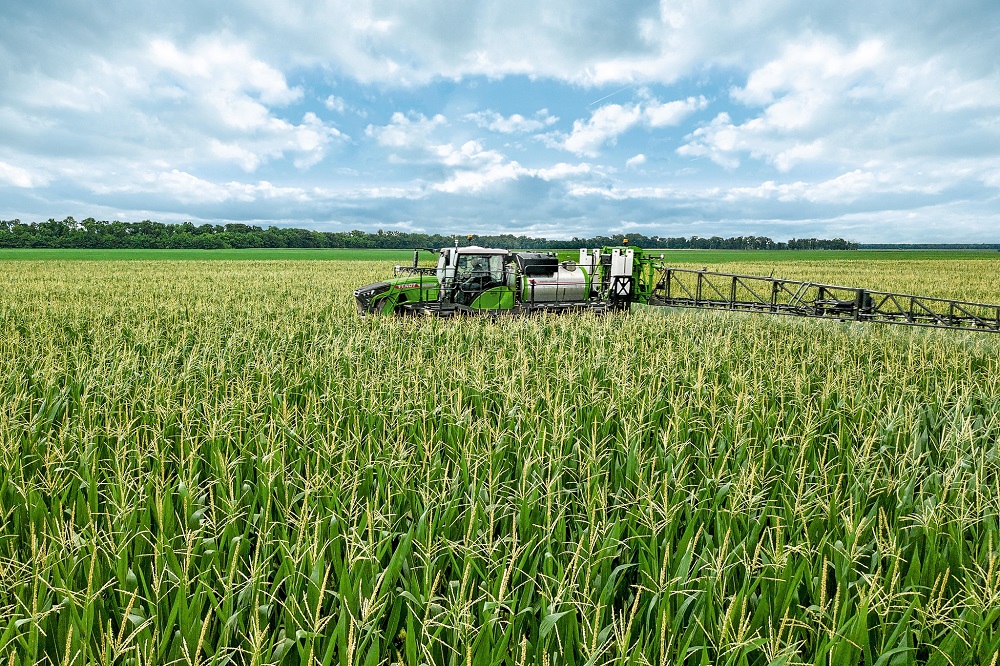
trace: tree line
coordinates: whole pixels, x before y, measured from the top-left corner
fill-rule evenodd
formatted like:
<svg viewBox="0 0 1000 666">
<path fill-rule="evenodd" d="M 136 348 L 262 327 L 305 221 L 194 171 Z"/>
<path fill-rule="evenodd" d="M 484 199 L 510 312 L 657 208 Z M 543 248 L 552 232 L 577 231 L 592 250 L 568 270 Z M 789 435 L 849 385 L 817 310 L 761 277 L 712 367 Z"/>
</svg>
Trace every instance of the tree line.
<svg viewBox="0 0 1000 666">
<path fill-rule="evenodd" d="M 566 240 L 554 240 L 509 234 L 462 236 L 378 230 L 375 234 L 362 231 L 328 232 L 270 226 L 266 228 L 239 223 L 195 225 L 191 222 L 168 224 L 147 220 L 139 222 L 101 221 L 90 218 L 79 221 L 68 217 L 62 220 L 50 219 L 44 222 L 0 221 L 0 248 L 179 249 L 276 248 L 374 248 L 397 249 L 437 248 L 453 244 L 456 238 L 464 244 L 473 243 L 487 247 L 549 249 L 570 249 L 622 244 L 627 238 L 630 245 L 660 249 L 717 249 L 762 250 L 805 249 L 858 250 L 858 243 L 841 239 L 792 239 L 786 242 L 777 242 L 762 236 L 718 237 L 670 237 L 623 234 Z"/>
<path fill-rule="evenodd" d="M 873 243 L 871 244 L 861 244 L 859 249 L 874 250 L 1000 250 L 1000 243 L 899 243 L 895 244 L 885 243 Z"/>
</svg>

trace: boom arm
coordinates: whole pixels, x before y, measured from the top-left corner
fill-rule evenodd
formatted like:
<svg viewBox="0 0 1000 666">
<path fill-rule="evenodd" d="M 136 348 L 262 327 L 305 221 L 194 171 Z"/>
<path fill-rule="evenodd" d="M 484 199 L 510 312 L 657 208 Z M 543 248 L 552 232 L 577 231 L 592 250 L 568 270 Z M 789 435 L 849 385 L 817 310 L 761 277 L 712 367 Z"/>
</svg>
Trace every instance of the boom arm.
<svg viewBox="0 0 1000 666">
<path fill-rule="evenodd" d="M 993 332 L 1000 332 L 1000 305 L 987 304 L 774 278 L 656 266 L 654 273 L 656 278 L 649 301 L 651 305 L 762 312 L 830 319 L 859 321 Z"/>
</svg>

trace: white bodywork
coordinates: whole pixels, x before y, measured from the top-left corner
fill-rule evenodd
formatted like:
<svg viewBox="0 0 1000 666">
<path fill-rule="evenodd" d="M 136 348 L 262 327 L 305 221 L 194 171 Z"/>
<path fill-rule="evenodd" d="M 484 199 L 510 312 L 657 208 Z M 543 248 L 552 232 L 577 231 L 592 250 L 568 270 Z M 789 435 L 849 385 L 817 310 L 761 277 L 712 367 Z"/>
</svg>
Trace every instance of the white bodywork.
<svg viewBox="0 0 1000 666">
<path fill-rule="evenodd" d="M 617 277 L 625 277 L 629 278 L 632 276 L 634 255 L 634 250 L 630 249 L 617 249 L 612 249 L 611 258 L 610 277 L 613 279 Z M 626 295 L 631 292 L 631 284 L 623 285 L 624 292 L 618 295 Z"/>
<path fill-rule="evenodd" d="M 586 271 L 588 275 L 594 275 L 600 260 L 600 249 L 596 249 L 590 250 L 583 248 L 580 251 L 580 256 L 578 265 Z"/>
</svg>

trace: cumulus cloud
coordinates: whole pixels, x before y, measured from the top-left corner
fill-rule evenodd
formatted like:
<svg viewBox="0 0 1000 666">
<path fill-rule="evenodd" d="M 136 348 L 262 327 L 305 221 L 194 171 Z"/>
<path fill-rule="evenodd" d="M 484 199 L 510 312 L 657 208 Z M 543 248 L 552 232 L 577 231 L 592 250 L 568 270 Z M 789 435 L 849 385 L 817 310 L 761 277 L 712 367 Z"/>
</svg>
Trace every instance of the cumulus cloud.
<svg viewBox="0 0 1000 666">
<path fill-rule="evenodd" d="M 333 95 L 328 95 L 324 101 L 324 105 L 328 110 L 340 113 L 344 113 L 347 104 L 343 98 Z"/>
<path fill-rule="evenodd" d="M 782 94 L 825 91 L 835 93 L 844 91 L 856 85 L 863 73 L 876 71 L 886 58 L 884 46 L 879 40 L 865 40 L 852 49 L 846 49 L 834 39 L 820 36 L 789 44 L 779 58 L 771 61 L 751 73 L 744 88 L 733 88 L 732 97 L 746 104 L 762 106 L 773 103 L 776 97 Z"/>
<path fill-rule="evenodd" d="M 213 36 L 199 39 L 188 50 L 182 50 L 174 43 L 165 39 L 154 39 L 150 45 L 149 54 L 150 61 L 163 71 L 172 74 L 176 81 L 191 91 L 201 92 L 211 90 L 226 96 L 234 96 L 255 94 L 264 105 L 286 105 L 301 98 L 302 90 L 296 87 L 289 87 L 282 72 L 274 67 L 254 57 L 247 44 L 229 38 Z"/>
<path fill-rule="evenodd" d="M 458 145 L 449 141 L 442 141 L 440 136 L 451 130 L 448 120 L 439 114 L 429 118 L 421 114 L 395 112 L 388 125 L 380 126 L 369 125 L 365 133 L 381 145 L 397 151 L 397 159 L 419 164 L 430 165 L 444 169 L 444 178 L 429 185 L 432 191 L 443 193 L 478 193 L 502 183 L 533 177 L 549 180 L 567 176 L 571 172 L 563 163 L 548 170 L 528 169 L 497 150 L 488 148 L 479 140 L 468 140 Z M 470 114 L 465 118 L 476 121 L 487 121 L 489 116 Z"/>
<path fill-rule="evenodd" d="M 516 162 L 494 164 L 480 170 L 472 170 L 464 169 L 456 172 L 446 180 L 433 186 L 434 190 L 447 193 L 478 193 L 498 183 L 515 180 L 525 173 Z"/>
<path fill-rule="evenodd" d="M 627 105 L 609 104 L 601 107 L 594 111 L 588 120 L 584 121 L 579 120 L 575 121 L 571 133 L 559 143 L 561 147 L 578 155 L 596 156 L 605 144 L 614 144 L 618 137 L 633 128 L 640 125 L 655 128 L 678 124 L 691 114 L 707 106 L 707 100 L 701 96 L 665 103 L 650 101 Z"/>
<path fill-rule="evenodd" d="M 478 168 L 485 166 L 495 166 L 505 161 L 504 156 L 495 150 L 485 150 L 479 141 L 469 140 L 456 149 L 452 144 L 443 144 L 433 147 L 433 152 L 442 164 L 449 167 Z"/>
<path fill-rule="evenodd" d="M 154 90 L 164 91 L 174 107 L 190 105 L 204 122 L 216 124 L 214 135 L 208 142 L 210 156 L 235 162 L 245 171 L 253 171 L 266 161 L 289 154 L 297 168 L 308 168 L 323 159 L 331 143 L 348 138 L 336 128 L 326 124 L 313 112 L 306 112 L 298 124 L 280 116 L 277 110 L 300 101 L 303 95 L 301 88 L 289 85 L 281 71 L 253 56 L 246 44 L 224 36 L 214 36 L 198 40 L 190 48 L 184 49 L 165 39 L 154 40 L 149 47 L 149 61 L 154 67 Z"/>
<path fill-rule="evenodd" d="M 506 117 L 494 111 L 485 111 L 469 114 L 465 117 L 474 122 L 479 126 L 503 134 L 521 134 L 535 132 L 550 126 L 557 122 L 558 118 L 550 114 L 547 109 L 542 109 L 532 117 L 528 118 L 516 113 Z"/>
<path fill-rule="evenodd" d="M 596 156 L 605 144 L 614 142 L 618 136 L 638 124 L 642 116 L 640 109 L 634 105 L 609 104 L 596 110 L 587 121 L 575 120 L 571 134 L 562 141 L 561 147 L 579 155 L 585 155 Z"/>
<path fill-rule="evenodd" d="M 432 144 L 430 136 L 439 128 L 446 124 L 446 119 L 441 113 L 429 118 L 420 113 L 414 112 L 407 114 L 397 111 L 392 114 L 390 124 L 382 126 L 369 125 L 365 130 L 366 135 L 375 139 L 379 145 L 396 149 L 406 149 L 411 150 L 428 148 Z"/>
<path fill-rule="evenodd" d="M 15 187 L 28 189 L 48 184 L 48 178 L 32 171 L 0 161 L 0 184 L 7 184 Z"/>
<path fill-rule="evenodd" d="M 706 157 L 727 168 L 738 167 L 742 153 L 768 161 L 784 172 L 803 162 L 834 158 L 834 152 L 843 144 L 830 142 L 826 137 L 840 133 L 840 127 L 852 125 L 852 108 L 860 98 L 873 94 L 872 90 L 881 89 L 891 68 L 886 66 L 887 55 L 884 46 L 876 40 L 867 40 L 849 49 L 830 38 L 810 38 L 805 41 L 789 44 L 781 56 L 751 72 L 745 86 L 731 89 L 732 99 L 746 106 L 763 109 L 760 114 L 741 123 L 733 123 L 728 112 L 719 113 L 709 124 L 691 132 L 688 142 L 677 151 L 680 155 Z"/>
<path fill-rule="evenodd" d="M 205 205 L 251 203 L 272 200 L 288 202 L 303 202 L 318 194 L 299 187 L 281 187 L 264 180 L 253 183 L 234 181 L 221 183 L 205 179 L 179 169 L 161 170 L 146 170 L 133 174 L 112 185 L 97 188 L 98 193 L 103 195 L 120 194 L 139 194 L 158 200 L 179 200 L 190 205 Z"/>
<path fill-rule="evenodd" d="M 451 175 L 444 181 L 433 186 L 440 191 L 480 190 L 492 183 L 518 177 L 522 172 L 518 164 L 509 160 L 500 151 L 486 148 L 479 140 L 468 140 L 457 146 L 450 141 L 442 141 L 436 135 L 448 128 L 448 120 L 440 114 L 430 118 L 417 114 L 397 113 L 393 114 L 389 124 L 381 127 L 369 126 L 365 132 L 381 145 L 398 151 L 397 159 L 419 164 L 429 164 L 446 169 Z"/>
<path fill-rule="evenodd" d="M 447 193 L 478 193 L 502 183 L 528 179 L 535 179 L 549 183 L 569 180 L 588 176 L 594 171 L 589 164 L 572 164 L 561 163 L 545 169 L 533 169 L 524 167 L 515 161 L 501 161 L 489 164 L 478 170 L 466 169 L 458 170 L 444 182 L 434 185 L 432 189 Z"/>
<path fill-rule="evenodd" d="M 694 112 L 706 108 L 708 103 L 704 96 L 697 97 L 690 97 L 684 100 L 680 100 L 663 103 L 652 102 L 645 105 L 642 110 L 644 122 L 651 128 L 660 128 L 668 126 L 678 125 Z"/>
<path fill-rule="evenodd" d="M 949 153 L 962 154 L 968 151 L 964 128 L 975 119 L 975 109 L 983 119 L 999 100 L 1000 82 L 992 75 L 967 81 L 936 57 L 923 61 L 916 75 L 912 53 L 871 38 L 850 46 L 833 37 L 810 35 L 787 45 L 779 57 L 749 72 L 745 85 L 731 88 L 731 100 L 752 111 L 747 119 L 734 123 L 729 112 L 718 113 L 712 121 L 692 131 L 676 153 L 688 157 L 706 157 L 729 170 L 739 167 L 744 156 L 769 163 L 784 174 L 802 165 L 828 165 L 834 169 L 897 164 L 919 156 L 935 160 L 949 159 Z M 995 136 L 996 127 L 985 131 Z"/>
<path fill-rule="evenodd" d="M 179 200 L 186 204 L 197 203 L 221 203 L 232 198 L 229 189 L 225 185 L 201 178 L 178 169 L 172 169 L 164 171 L 148 170 L 128 175 L 117 182 L 95 186 L 96 194 L 107 195 L 142 193 Z"/>
<path fill-rule="evenodd" d="M 212 155 L 222 160 L 238 164 L 245 171 L 254 173 L 265 161 L 289 154 L 293 155 L 293 164 L 300 169 L 306 169 L 318 163 L 325 157 L 328 145 L 332 142 L 346 138 L 337 129 L 324 125 L 313 113 L 306 113 L 300 124 L 295 125 L 279 119 L 272 119 L 257 131 L 253 137 L 243 137 L 229 141 L 213 139 L 209 142 L 209 149 Z"/>
</svg>

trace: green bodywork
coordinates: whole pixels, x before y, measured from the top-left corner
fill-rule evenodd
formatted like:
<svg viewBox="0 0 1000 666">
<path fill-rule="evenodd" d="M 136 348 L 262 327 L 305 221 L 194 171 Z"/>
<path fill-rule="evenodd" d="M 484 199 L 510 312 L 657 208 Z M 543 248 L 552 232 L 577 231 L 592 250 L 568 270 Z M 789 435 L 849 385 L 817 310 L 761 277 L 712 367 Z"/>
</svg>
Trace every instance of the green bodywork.
<svg viewBox="0 0 1000 666">
<path fill-rule="evenodd" d="M 510 287 L 498 286 L 489 289 L 480 294 L 469 306 L 473 309 L 500 310 L 508 310 L 513 308 L 515 300 L 514 289 Z"/>
<path fill-rule="evenodd" d="M 436 302 L 439 297 L 439 284 L 436 276 L 430 275 L 396 277 L 385 281 L 390 285 L 388 290 L 374 298 L 372 302 L 373 311 L 382 314 L 391 315 L 402 309 L 403 304 L 415 302 Z"/>
<path fill-rule="evenodd" d="M 431 303 L 439 301 L 440 289 L 436 276 L 422 275 L 393 278 L 385 281 L 390 286 L 387 290 L 372 299 L 370 312 L 380 314 L 389 315 L 404 311 L 406 303 Z M 477 296 L 468 307 L 475 310 L 508 310 L 514 307 L 514 290 L 509 287 L 499 286 L 488 289 Z"/>
<path fill-rule="evenodd" d="M 635 247 L 630 247 L 634 252 L 633 269 L 634 285 L 633 302 L 645 304 L 649 302 L 650 297 L 655 285 L 655 266 L 660 257 L 655 259 L 649 256 L 644 256 L 642 249 Z M 602 249 L 602 252 L 608 252 L 614 248 L 607 247 Z"/>
</svg>

